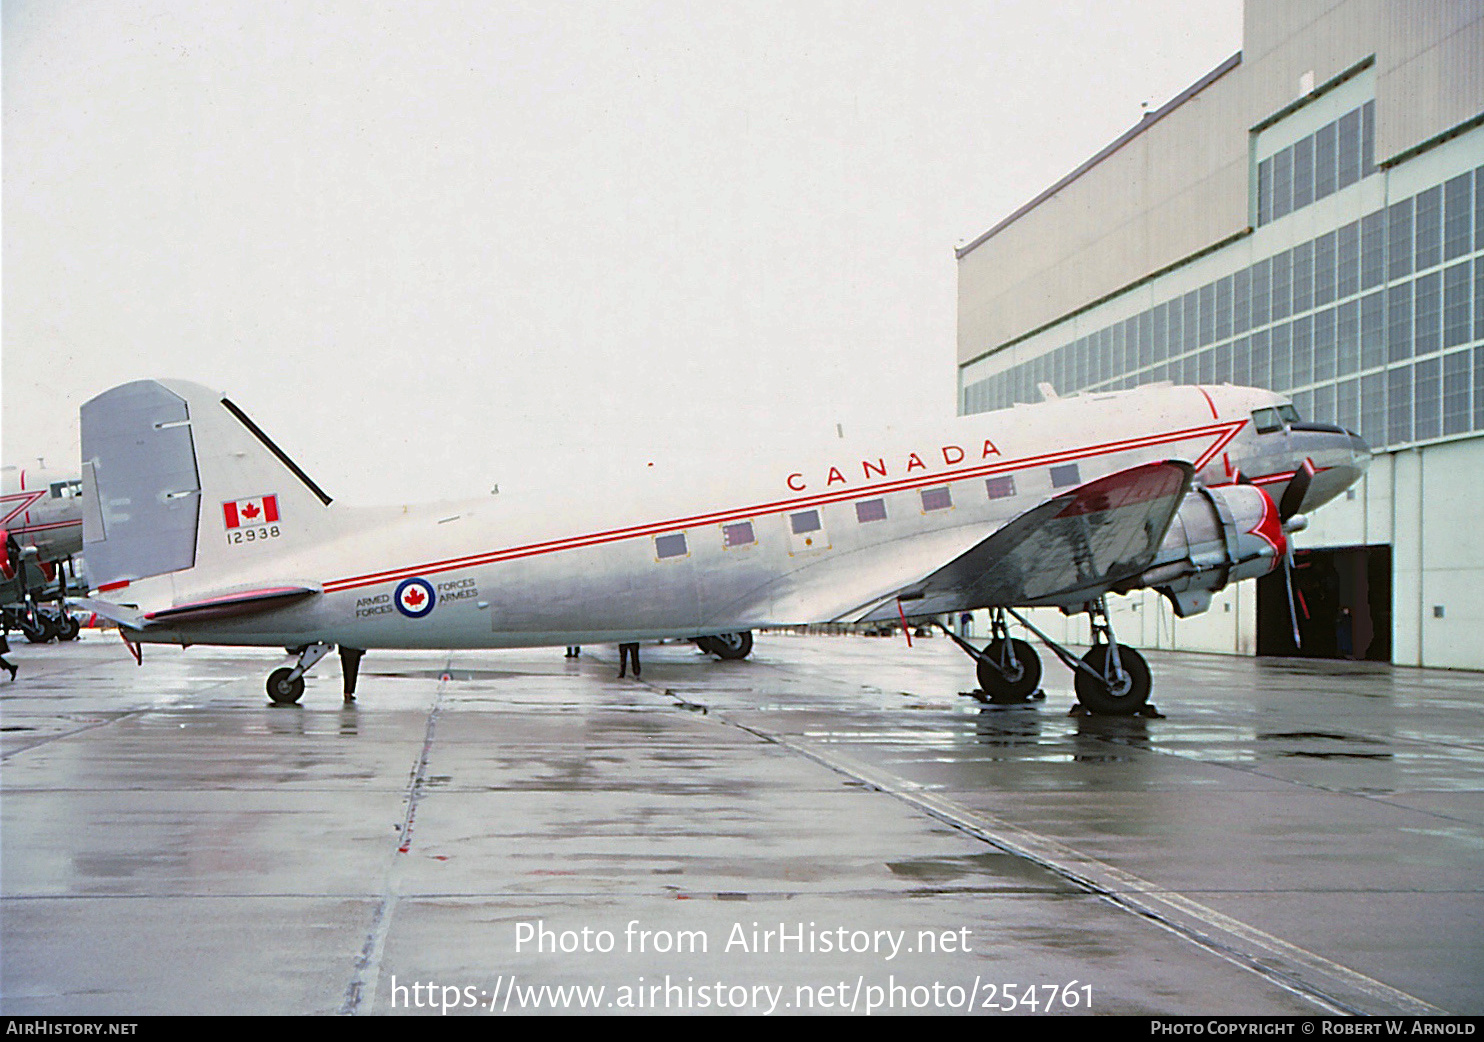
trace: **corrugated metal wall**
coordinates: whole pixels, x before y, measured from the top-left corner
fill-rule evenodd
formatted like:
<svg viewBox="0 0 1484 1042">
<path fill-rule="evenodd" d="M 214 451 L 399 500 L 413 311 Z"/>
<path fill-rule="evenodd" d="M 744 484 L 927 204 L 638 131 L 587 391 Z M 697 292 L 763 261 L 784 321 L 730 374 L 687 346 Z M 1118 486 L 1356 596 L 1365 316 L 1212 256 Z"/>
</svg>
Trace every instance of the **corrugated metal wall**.
<svg viewBox="0 0 1484 1042">
<path fill-rule="evenodd" d="M 1374 55 L 1376 68 L 1376 160 L 1384 163 L 1484 113 L 1484 4 L 1476 0 L 1248 0 L 1241 61 L 1045 200 L 964 251 L 959 259 L 958 356 L 961 365 L 1248 228 L 1249 129 L 1296 101 L 1306 72 L 1317 88 Z"/>
</svg>

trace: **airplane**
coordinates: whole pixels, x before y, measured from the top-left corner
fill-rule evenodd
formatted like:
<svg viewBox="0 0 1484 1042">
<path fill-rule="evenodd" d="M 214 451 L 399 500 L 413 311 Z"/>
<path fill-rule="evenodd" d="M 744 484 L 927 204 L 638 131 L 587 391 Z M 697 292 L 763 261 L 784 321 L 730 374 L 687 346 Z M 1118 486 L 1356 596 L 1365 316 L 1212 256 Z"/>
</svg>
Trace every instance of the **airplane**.
<svg viewBox="0 0 1484 1042">
<path fill-rule="evenodd" d="M 1359 481 L 1371 458 L 1363 440 L 1337 426 L 1303 421 L 1285 396 L 1255 388 L 1157 385 L 1059 398 L 1046 386 L 1044 402 L 770 456 L 745 441 L 724 457 L 702 452 L 674 469 L 645 465 L 631 474 L 588 473 L 551 496 L 512 490 L 454 504 L 359 509 L 337 504 L 228 397 L 191 382 L 144 379 L 105 391 L 81 406 L 83 539 L 94 592 L 71 603 L 116 622 L 137 657 L 139 642 L 285 647 L 298 661 L 271 672 L 265 689 L 276 704 L 299 701 L 306 671 L 339 646 L 346 701 L 353 701 L 359 660 L 366 649 L 511 648 L 691 638 L 724 657 L 743 657 L 756 627 L 821 622 L 923 621 L 947 613 L 990 608 L 993 640 L 981 650 L 942 627 L 974 661 L 983 702 L 1022 702 L 1036 690 L 1042 671 L 1037 653 L 1008 629 L 1018 619 L 1073 671 L 1078 702 L 1092 714 L 1145 713 L 1152 684 L 1143 656 L 1115 639 L 1105 598 L 1146 586 L 1164 593 L 1181 617 L 1200 613 L 1223 586 L 1282 567 L 1305 514 Z M 1019 609 L 1047 605 L 1090 616 L 1094 645 L 1080 659 L 1036 629 Z"/>
<path fill-rule="evenodd" d="M 78 478 L 41 467 L 4 466 L 0 471 L 0 607 L 8 627 L 18 628 L 31 642 L 42 643 L 52 639 L 75 640 L 80 628 L 76 620 L 59 608 L 44 607 L 40 602 L 61 600 L 68 591 L 68 573 L 74 571 L 72 557 L 82 549 L 81 484 Z"/>
</svg>

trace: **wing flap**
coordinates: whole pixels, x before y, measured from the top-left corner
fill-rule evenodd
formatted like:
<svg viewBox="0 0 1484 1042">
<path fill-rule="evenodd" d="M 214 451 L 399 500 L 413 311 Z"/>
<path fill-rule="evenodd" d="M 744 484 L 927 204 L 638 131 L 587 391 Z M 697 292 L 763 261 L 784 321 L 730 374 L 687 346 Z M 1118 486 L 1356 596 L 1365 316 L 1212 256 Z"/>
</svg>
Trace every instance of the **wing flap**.
<svg viewBox="0 0 1484 1042">
<path fill-rule="evenodd" d="M 997 606 L 1075 605 L 1098 596 L 1142 572 L 1152 560 L 1193 478 L 1195 468 L 1184 462 L 1168 461 L 1141 465 L 1086 483 L 1027 511 L 955 559 L 867 611 L 857 622 L 883 621 L 896 618 L 899 610 L 917 616 Z"/>
</svg>

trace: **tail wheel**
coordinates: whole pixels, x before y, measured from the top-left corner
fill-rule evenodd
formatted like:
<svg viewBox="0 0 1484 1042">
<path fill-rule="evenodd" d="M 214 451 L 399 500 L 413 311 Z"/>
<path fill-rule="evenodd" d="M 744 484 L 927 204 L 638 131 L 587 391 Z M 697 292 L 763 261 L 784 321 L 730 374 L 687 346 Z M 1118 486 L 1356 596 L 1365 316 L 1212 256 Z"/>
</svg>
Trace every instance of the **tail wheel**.
<svg viewBox="0 0 1484 1042">
<path fill-rule="evenodd" d="M 741 660 L 749 655 L 753 647 L 753 636 L 750 630 L 736 633 L 717 634 L 709 638 L 710 646 L 707 650 L 724 660 Z"/>
<path fill-rule="evenodd" d="M 1005 643 L 1003 639 L 995 640 L 985 647 L 983 654 L 989 660 L 981 659 L 977 661 L 977 678 L 982 691 L 981 701 L 996 704 L 1011 704 L 1025 701 L 1038 687 L 1042 674 L 1042 664 L 1034 649 L 1025 641 L 1011 638 L 1010 644 L 1015 662 L 1006 673 L 995 665 L 1004 662 Z"/>
<path fill-rule="evenodd" d="M 1118 645 L 1118 657 L 1121 670 L 1119 676 L 1110 678 L 1108 674 L 1109 645 L 1099 644 L 1090 649 L 1081 660 L 1102 679 L 1097 679 L 1080 670 L 1075 672 L 1074 685 L 1079 702 L 1095 715 L 1129 716 L 1138 713 L 1147 703 L 1152 687 L 1151 673 L 1142 655 L 1126 645 Z"/>
<path fill-rule="evenodd" d="M 266 689 L 269 699 L 276 704 L 292 704 L 298 702 L 304 692 L 305 684 L 302 675 L 291 680 L 290 676 L 293 671 L 290 667 L 283 667 L 272 672 L 266 681 Z"/>
</svg>

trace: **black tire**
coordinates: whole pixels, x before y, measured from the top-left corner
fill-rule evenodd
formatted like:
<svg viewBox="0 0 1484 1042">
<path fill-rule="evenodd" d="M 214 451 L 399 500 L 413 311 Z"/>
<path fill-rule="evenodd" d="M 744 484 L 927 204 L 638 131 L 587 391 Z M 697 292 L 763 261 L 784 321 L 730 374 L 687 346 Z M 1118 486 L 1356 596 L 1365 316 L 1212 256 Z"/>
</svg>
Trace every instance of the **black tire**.
<svg viewBox="0 0 1484 1042">
<path fill-rule="evenodd" d="M 1125 716 L 1135 715 L 1146 705 L 1152 689 L 1152 680 L 1148 666 L 1141 654 L 1126 645 L 1118 645 L 1118 654 L 1124 677 L 1122 681 L 1111 688 L 1105 681 L 1097 680 L 1078 669 L 1075 674 L 1074 685 L 1079 702 L 1092 713 L 1098 715 Z M 1095 645 L 1081 660 L 1101 677 L 1108 658 L 1108 645 Z"/>
<path fill-rule="evenodd" d="M 705 653 L 710 654 L 719 654 L 716 641 L 714 637 L 708 635 L 695 638 L 694 642 L 699 649 Z"/>
<path fill-rule="evenodd" d="M 81 627 L 77 619 L 69 615 L 64 615 L 59 623 L 57 636 L 60 641 L 74 641 L 79 636 Z"/>
<path fill-rule="evenodd" d="M 707 650 L 724 660 L 744 660 L 750 653 L 753 647 L 753 636 L 750 630 L 741 632 L 720 634 L 709 636 L 710 646 Z"/>
<path fill-rule="evenodd" d="M 1042 664 L 1035 650 L 1025 641 L 1011 638 L 1011 644 L 1017 668 L 1014 676 L 1006 677 L 991 661 L 977 660 L 977 676 L 981 691 L 975 694 L 980 701 L 992 704 L 1011 704 L 1026 701 L 1038 687 L 1042 676 Z M 1003 649 L 1003 641 L 995 640 L 983 649 L 983 653 L 995 662 L 999 662 Z"/>
<path fill-rule="evenodd" d="M 304 692 L 305 684 L 302 676 L 289 681 L 289 677 L 292 672 L 291 667 L 283 667 L 272 672 L 265 683 L 268 696 L 273 703 L 285 705 L 297 703 Z"/>
<path fill-rule="evenodd" d="M 43 644 L 49 642 L 57 636 L 55 624 L 44 616 L 39 615 L 35 623 L 24 617 L 19 621 L 19 628 L 28 641 L 35 644 Z"/>
</svg>

